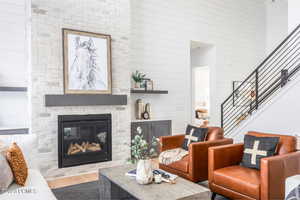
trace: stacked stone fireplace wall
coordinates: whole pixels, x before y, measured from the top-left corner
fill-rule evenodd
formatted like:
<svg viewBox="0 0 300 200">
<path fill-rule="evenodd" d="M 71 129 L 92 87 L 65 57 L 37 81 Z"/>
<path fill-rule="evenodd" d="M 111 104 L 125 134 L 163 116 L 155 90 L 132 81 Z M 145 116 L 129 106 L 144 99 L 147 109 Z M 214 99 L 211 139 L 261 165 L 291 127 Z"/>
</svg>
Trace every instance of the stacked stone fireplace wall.
<svg viewBox="0 0 300 200">
<path fill-rule="evenodd" d="M 67 28 L 98 33 L 110 34 L 112 38 L 112 76 L 113 94 L 127 94 L 129 97 L 130 85 L 129 46 L 130 11 L 129 1 L 117 0 L 68 0 L 58 1 L 32 0 L 32 22 L 31 26 L 32 32 L 31 38 L 32 62 L 30 85 L 31 95 L 30 99 L 31 103 L 31 132 L 38 135 L 39 144 L 38 148 L 41 171 L 48 178 L 66 176 L 95 171 L 99 168 L 122 164 L 128 157 L 130 152 L 128 145 L 130 141 L 130 110 L 129 106 L 87 106 L 65 107 L 45 107 L 44 95 L 49 94 L 63 94 L 63 68 L 62 45 L 62 28 Z M 112 161 L 75 167 L 58 169 L 57 131 L 58 115 L 64 115 L 105 114 L 112 113 Z"/>
</svg>

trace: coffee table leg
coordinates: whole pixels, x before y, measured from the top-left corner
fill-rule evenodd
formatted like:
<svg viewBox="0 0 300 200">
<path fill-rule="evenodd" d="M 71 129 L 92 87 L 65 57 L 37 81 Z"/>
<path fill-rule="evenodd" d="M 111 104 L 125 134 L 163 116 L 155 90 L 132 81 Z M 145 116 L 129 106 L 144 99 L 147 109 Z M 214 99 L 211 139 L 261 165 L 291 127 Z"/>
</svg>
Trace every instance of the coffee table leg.
<svg viewBox="0 0 300 200">
<path fill-rule="evenodd" d="M 111 182 L 104 176 L 100 175 L 99 180 L 99 192 L 100 200 L 111 200 Z"/>
</svg>

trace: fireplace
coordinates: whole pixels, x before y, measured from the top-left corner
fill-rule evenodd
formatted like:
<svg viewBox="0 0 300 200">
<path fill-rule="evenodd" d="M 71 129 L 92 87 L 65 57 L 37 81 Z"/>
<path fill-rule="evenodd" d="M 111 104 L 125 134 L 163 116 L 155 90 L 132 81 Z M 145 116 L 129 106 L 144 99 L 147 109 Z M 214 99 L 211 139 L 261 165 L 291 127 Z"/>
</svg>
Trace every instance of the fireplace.
<svg viewBox="0 0 300 200">
<path fill-rule="evenodd" d="M 109 161 L 112 159 L 111 132 L 111 114 L 101 114 L 97 115 L 62 115 L 58 116 L 58 160 L 59 168 L 75 166 L 84 164 L 100 162 Z"/>
</svg>

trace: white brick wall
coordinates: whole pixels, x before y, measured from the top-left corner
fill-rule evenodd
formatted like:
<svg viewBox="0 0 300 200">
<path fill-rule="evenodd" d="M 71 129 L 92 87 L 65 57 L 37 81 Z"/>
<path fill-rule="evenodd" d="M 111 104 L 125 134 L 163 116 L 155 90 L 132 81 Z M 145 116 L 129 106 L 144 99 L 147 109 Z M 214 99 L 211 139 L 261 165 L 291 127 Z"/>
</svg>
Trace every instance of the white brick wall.
<svg viewBox="0 0 300 200">
<path fill-rule="evenodd" d="M 39 150 L 42 167 L 42 173 L 48 178 L 60 176 L 71 175 L 96 170 L 100 167 L 106 167 L 121 163 L 129 157 L 130 127 L 130 110 L 129 106 L 102 106 L 70 107 L 58 107 L 50 108 L 44 106 L 44 94 L 63 94 L 63 69 L 62 46 L 62 28 L 68 28 L 99 33 L 110 34 L 112 37 L 112 62 L 113 94 L 129 94 L 130 82 L 130 70 L 128 62 L 129 58 L 129 29 L 130 25 L 129 6 L 129 2 L 122 0 L 75 0 L 65 0 L 61 1 L 57 0 L 32 0 L 32 73 L 31 82 L 32 95 L 31 99 L 32 103 L 32 133 L 39 135 Z M 100 113 L 112 113 L 112 153 L 113 161 L 70 168 L 58 169 L 57 154 L 57 115 L 76 114 L 97 114 Z"/>
<path fill-rule="evenodd" d="M 212 96 L 211 100 L 212 108 L 212 123 L 217 126 L 220 121 L 220 105 L 231 92 L 233 80 L 243 80 L 262 58 L 265 51 L 265 12 L 264 1 L 258 0 L 191 0 L 187 1 L 181 0 L 153 0 L 149 1 L 143 0 L 131 0 L 132 6 L 131 13 L 132 27 L 131 32 L 132 36 L 131 45 L 131 53 L 132 71 L 138 69 L 148 74 L 155 82 L 155 88 L 169 90 L 169 95 L 153 96 L 143 96 L 144 100 L 151 102 L 154 117 L 160 118 L 173 119 L 173 133 L 182 132 L 186 125 L 191 119 L 190 59 L 189 50 L 191 40 L 209 43 L 215 45 L 216 51 L 216 63 L 214 68 L 211 72 L 214 82 L 212 86 Z"/>
</svg>

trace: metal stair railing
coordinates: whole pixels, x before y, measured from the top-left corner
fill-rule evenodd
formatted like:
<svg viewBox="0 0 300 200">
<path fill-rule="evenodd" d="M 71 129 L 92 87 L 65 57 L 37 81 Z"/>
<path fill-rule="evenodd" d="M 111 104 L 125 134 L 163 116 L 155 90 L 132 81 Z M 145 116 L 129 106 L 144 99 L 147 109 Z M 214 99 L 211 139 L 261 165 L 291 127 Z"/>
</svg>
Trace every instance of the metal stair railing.
<svg viewBox="0 0 300 200">
<path fill-rule="evenodd" d="M 282 87 L 284 87 L 288 80 L 298 72 L 300 68 L 300 24 L 264 59 L 264 60 L 230 95 L 221 105 L 221 124 L 226 136 L 237 126 L 256 110 L 269 99 L 270 99 L 275 92 Z"/>
</svg>

